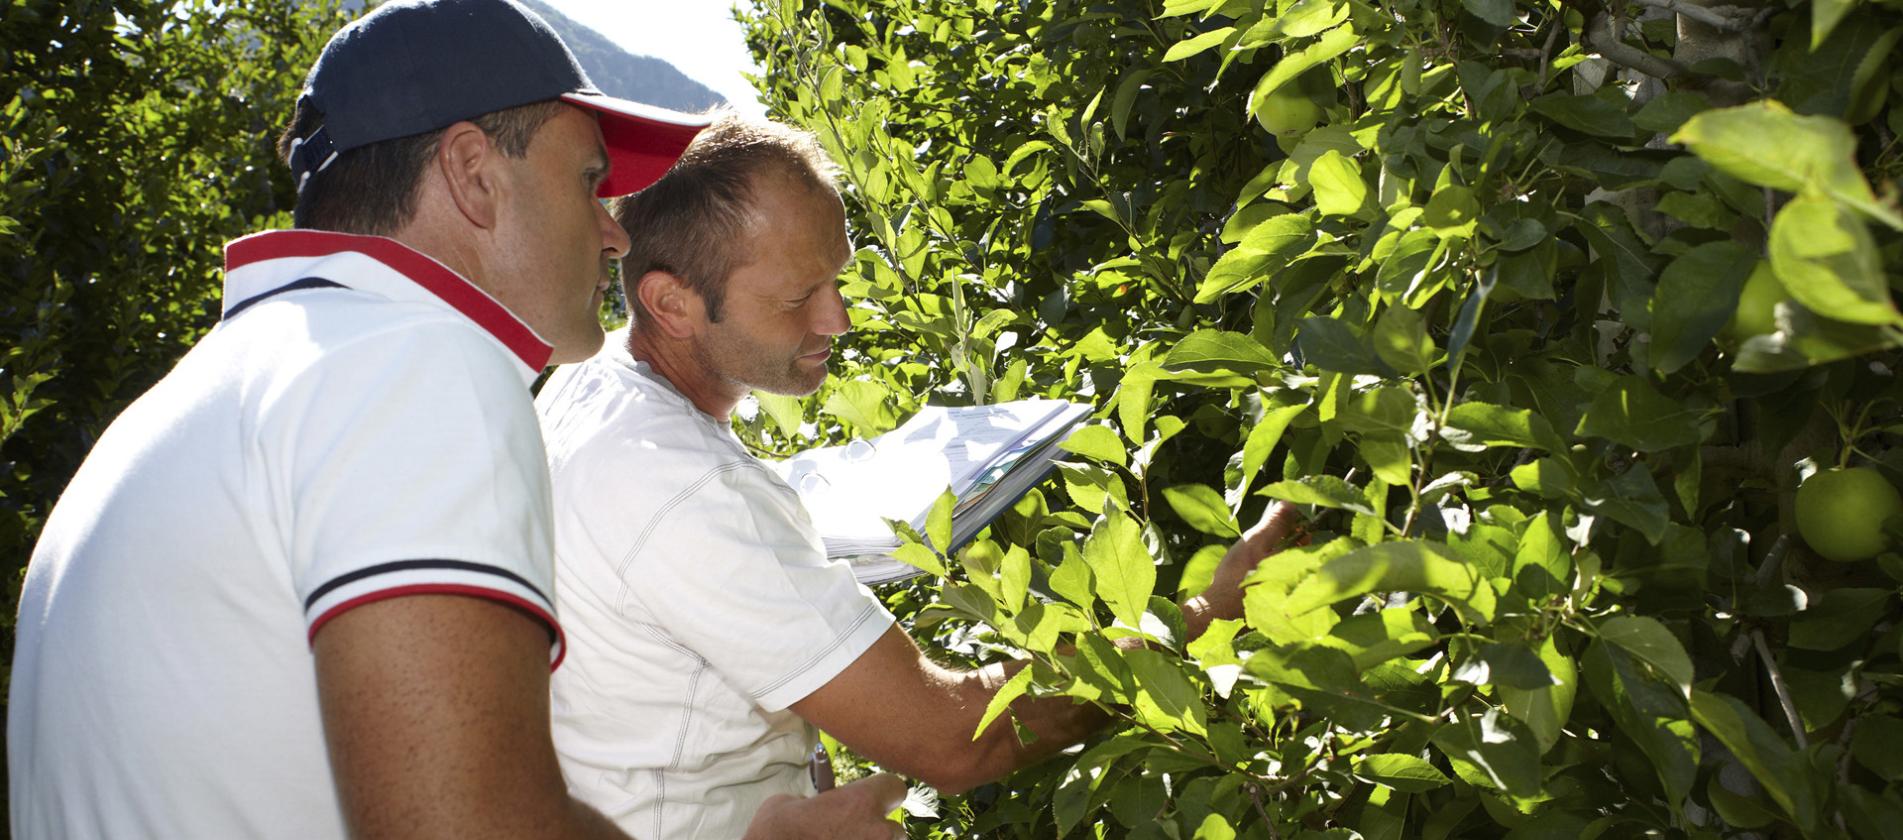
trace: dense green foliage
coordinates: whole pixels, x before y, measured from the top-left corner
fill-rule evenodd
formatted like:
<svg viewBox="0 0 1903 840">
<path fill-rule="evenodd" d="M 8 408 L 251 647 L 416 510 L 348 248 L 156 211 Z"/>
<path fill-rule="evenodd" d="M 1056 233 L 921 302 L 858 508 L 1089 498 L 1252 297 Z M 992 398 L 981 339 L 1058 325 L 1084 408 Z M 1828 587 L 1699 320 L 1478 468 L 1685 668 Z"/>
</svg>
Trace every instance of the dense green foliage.
<svg viewBox="0 0 1903 840">
<path fill-rule="evenodd" d="M 217 318 L 224 242 L 268 226 L 289 226 L 290 179 L 272 151 L 308 67 L 330 32 L 343 23 L 334 3 L 297 4 L 284 0 L 208 3 L 11 1 L 0 7 L 0 558 L 8 605 L 16 602 L 21 574 L 44 517 L 97 436 L 122 407 L 164 373 Z M 4 611 L 5 659 L 11 661 L 13 610 Z"/>
<path fill-rule="evenodd" d="M 745 17 L 774 113 L 815 131 L 842 165 L 859 251 L 844 280 L 855 323 L 827 389 L 806 403 L 765 397 L 747 432 L 769 450 L 819 435 L 878 433 L 916 406 L 1044 395 L 1094 401 L 1099 422 L 1073 438 L 1062 473 L 955 558 L 913 545 L 905 555 L 938 573 L 886 595 L 917 635 L 973 658 L 1028 657 L 1037 663 L 1004 693 L 1062 694 L 1107 707 L 1119 723 L 1099 739 L 913 822 L 914 836 L 1369 837 L 1903 837 L 1903 558 L 1821 561 L 1795 533 L 1795 488 L 1815 469 L 1858 464 L 1899 480 L 1902 224 L 1895 202 L 1903 128 L 1903 3 L 1837 0 L 1745 8 L 1512 0 L 764 0 Z M 1268 496 L 1313 506 L 1312 542 L 1269 561 L 1249 588 L 1247 616 L 1185 645 L 1172 600 L 1193 589 Z M 1148 633 L 1156 648 L 1121 654 L 1105 640 Z"/>
</svg>

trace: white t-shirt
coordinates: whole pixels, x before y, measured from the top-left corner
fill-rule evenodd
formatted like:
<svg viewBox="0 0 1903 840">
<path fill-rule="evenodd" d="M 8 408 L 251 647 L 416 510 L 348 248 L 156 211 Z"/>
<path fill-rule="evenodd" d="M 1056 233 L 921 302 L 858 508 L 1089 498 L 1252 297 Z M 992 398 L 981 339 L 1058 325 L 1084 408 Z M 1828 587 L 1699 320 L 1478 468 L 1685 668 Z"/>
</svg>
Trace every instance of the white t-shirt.
<svg viewBox="0 0 1903 840">
<path fill-rule="evenodd" d="M 788 707 L 838 675 L 891 626 L 893 618 L 842 562 L 830 562 L 797 496 L 777 475 L 750 455 L 725 423 L 706 415 L 626 350 L 626 333 L 616 333 L 589 361 L 557 370 L 536 400 L 548 446 L 556 506 L 557 599 L 572 652 L 553 682 L 554 741 L 572 792 L 642 838 L 739 838 L 761 802 L 775 793 L 811 794 L 807 765 L 816 736 Z"/>
<path fill-rule="evenodd" d="M 28 568 L 20 608 L 7 731 L 12 837 L 343 838 L 345 831 L 323 737 L 309 642 L 326 622 L 357 605 L 416 593 L 457 593 L 508 603 L 548 623 L 556 659 L 562 650 L 551 601 L 550 501 L 544 457 L 527 390 L 551 349 L 497 302 L 440 264 L 392 240 L 312 231 L 282 231 L 246 237 L 227 246 L 226 318 L 106 430 L 52 511 Z"/>
</svg>

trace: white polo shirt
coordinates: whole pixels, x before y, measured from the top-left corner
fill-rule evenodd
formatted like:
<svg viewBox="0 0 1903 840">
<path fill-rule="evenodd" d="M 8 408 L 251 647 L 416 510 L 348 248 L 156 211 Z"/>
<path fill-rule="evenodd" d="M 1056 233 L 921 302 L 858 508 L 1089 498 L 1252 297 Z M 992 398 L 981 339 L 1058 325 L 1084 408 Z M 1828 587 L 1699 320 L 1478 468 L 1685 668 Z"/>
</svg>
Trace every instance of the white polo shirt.
<svg viewBox="0 0 1903 840">
<path fill-rule="evenodd" d="M 20 608 L 6 733 L 13 837 L 343 838 L 345 831 L 323 739 L 309 642 L 326 622 L 355 606 L 414 593 L 454 593 L 507 603 L 548 623 L 555 660 L 563 651 L 551 601 L 550 499 L 544 457 L 527 389 L 549 357 L 550 347 L 492 298 L 437 262 L 392 240 L 312 231 L 281 231 L 245 237 L 226 247 L 225 319 L 106 430 L 54 508 L 28 567 Z"/>
<path fill-rule="evenodd" d="M 840 674 L 892 625 L 893 618 L 842 562 L 829 561 L 798 497 L 776 474 L 751 456 L 726 424 L 703 413 L 650 368 L 628 356 L 625 333 L 612 334 L 594 359 L 557 370 L 537 399 L 549 452 L 556 506 L 557 603 L 567 628 L 570 656 L 553 681 L 554 741 L 572 792 L 641 838 L 739 838 L 761 802 L 774 794 L 811 794 L 806 766 L 816 739 L 813 729 L 786 708 Z"/>
</svg>

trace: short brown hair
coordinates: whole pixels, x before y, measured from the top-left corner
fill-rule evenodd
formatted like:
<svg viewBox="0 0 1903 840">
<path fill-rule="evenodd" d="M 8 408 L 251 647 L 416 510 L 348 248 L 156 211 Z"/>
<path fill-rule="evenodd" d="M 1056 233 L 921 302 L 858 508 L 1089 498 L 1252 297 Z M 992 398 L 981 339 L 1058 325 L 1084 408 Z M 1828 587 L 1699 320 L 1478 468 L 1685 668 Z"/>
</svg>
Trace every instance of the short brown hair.
<svg viewBox="0 0 1903 840">
<path fill-rule="evenodd" d="M 777 175 L 813 189 L 836 195 L 836 168 L 811 133 L 772 121 L 748 120 L 730 112 L 721 114 L 698 135 L 680 159 L 660 180 L 639 192 L 617 200 L 611 209 L 615 218 L 629 234 L 632 245 L 621 263 L 622 289 L 637 328 L 647 314 L 636 293 L 635 285 L 647 272 L 660 270 L 679 277 L 703 299 L 710 320 L 719 321 L 727 277 L 752 256 L 744 251 L 747 231 L 753 222 L 754 189 L 760 178 Z"/>
<path fill-rule="evenodd" d="M 390 235 L 407 222 L 413 214 L 422 176 L 444 133 L 440 130 L 373 143 L 340 153 L 333 163 L 313 175 L 298 194 L 293 215 L 295 227 L 374 235 Z M 507 157 L 524 158 L 533 135 L 564 106 L 556 99 L 496 111 L 472 119 Z M 278 140 L 278 152 L 288 165 L 293 141 L 310 136 L 323 123 L 323 115 L 300 98 L 291 125 Z"/>
</svg>

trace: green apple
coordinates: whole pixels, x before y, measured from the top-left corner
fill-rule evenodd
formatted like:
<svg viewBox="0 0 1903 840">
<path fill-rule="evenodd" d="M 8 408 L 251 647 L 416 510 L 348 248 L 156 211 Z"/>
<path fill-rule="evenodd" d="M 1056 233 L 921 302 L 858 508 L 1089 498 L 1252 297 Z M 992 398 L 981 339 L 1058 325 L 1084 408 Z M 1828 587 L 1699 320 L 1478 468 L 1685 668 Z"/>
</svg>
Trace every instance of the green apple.
<svg viewBox="0 0 1903 840">
<path fill-rule="evenodd" d="M 1795 514 L 1800 535 L 1818 555 L 1837 562 L 1858 562 L 1875 556 L 1891 546 L 1885 530 L 1886 521 L 1903 515 L 1903 495 L 1875 469 L 1860 467 L 1824 470 L 1813 475 L 1798 488 L 1795 501 Z"/>
</svg>

